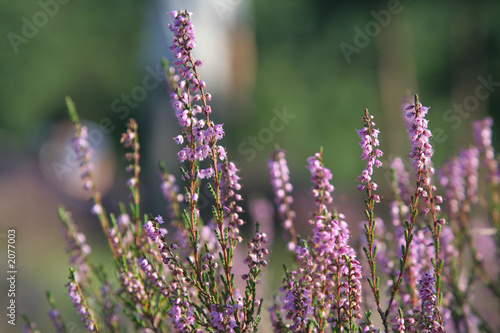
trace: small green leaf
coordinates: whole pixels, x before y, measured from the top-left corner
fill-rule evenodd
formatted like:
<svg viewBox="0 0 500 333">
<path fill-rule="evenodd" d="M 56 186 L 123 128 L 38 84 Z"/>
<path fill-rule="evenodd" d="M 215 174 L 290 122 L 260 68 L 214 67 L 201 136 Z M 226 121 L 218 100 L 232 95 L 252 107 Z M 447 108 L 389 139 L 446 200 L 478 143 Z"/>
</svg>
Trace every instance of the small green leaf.
<svg viewBox="0 0 500 333">
<path fill-rule="evenodd" d="M 66 103 L 69 116 L 72 122 L 76 125 L 77 125 L 80 123 L 78 114 L 76 108 L 76 107 L 71 97 L 67 96 L 66 97 Z"/>
</svg>

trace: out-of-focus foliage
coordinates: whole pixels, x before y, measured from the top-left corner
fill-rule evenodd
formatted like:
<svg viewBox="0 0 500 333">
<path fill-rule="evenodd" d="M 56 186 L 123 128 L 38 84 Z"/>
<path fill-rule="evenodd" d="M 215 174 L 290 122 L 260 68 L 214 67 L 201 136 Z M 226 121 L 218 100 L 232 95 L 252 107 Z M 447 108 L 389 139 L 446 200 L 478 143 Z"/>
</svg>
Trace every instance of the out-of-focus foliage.
<svg viewBox="0 0 500 333">
<path fill-rule="evenodd" d="M 137 1 L 69 1 L 64 4 L 54 1 L 5 1 L 0 4 L 0 31 L 2 36 L 0 58 L 0 104 L 2 108 L 0 114 L 0 128 L 8 133 L 14 133 L 21 142 L 41 122 L 53 117 L 66 115 L 63 100 L 65 95 L 71 95 L 85 111 L 87 118 L 99 120 L 98 115 L 109 111 L 110 101 L 133 84 L 136 76 L 137 50 L 142 23 L 141 3 Z M 41 2 L 47 4 L 48 10 L 41 6 Z"/>
<path fill-rule="evenodd" d="M 400 107 L 403 95 L 414 92 L 425 96 L 424 103 L 431 105 L 430 118 L 430 129 L 442 128 L 446 139 L 436 144 L 436 163 L 440 165 L 447 154 L 470 141 L 470 121 L 490 113 L 499 124 L 500 93 L 494 90 L 486 100 L 481 100 L 478 107 L 462 118 L 459 124 L 444 117 L 446 111 L 452 109 L 454 104 L 463 104 L 466 97 L 474 94 L 479 82 L 478 77 L 492 75 L 493 82 L 500 82 L 500 26 L 493 13 L 498 12 L 500 3 L 493 1 L 470 2 L 394 1 L 318 2 L 296 1 L 255 1 L 256 36 L 259 54 L 259 62 L 253 110 L 240 116 L 244 129 L 234 132 L 240 135 L 239 143 L 269 124 L 273 109 L 287 107 L 288 112 L 297 116 L 285 130 L 275 135 L 275 139 L 282 147 L 290 149 L 289 157 L 292 168 L 305 175 L 302 165 L 305 157 L 321 145 L 325 147 L 325 164 L 330 166 L 338 182 L 348 185 L 354 179 L 359 165 L 355 129 L 360 127 L 360 119 L 365 106 L 380 120 L 384 118 L 381 139 L 384 152 L 406 156 L 409 147 L 403 125 Z M 373 22 L 377 22 L 374 13 L 387 12 L 392 5 L 398 12 L 390 16 L 385 27 L 379 24 L 373 37 L 369 37 L 365 47 L 359 47 L 359 54 L 353 53 L 348 64 L 340 47 L 342 42 L 355 46 L 356 30 L 373 29 Z M 267 156 L 264 150 L 258 154 L 258 160 L 252 162 L 252 167 L 261 168 L 262 162 Z"/>
</svg>

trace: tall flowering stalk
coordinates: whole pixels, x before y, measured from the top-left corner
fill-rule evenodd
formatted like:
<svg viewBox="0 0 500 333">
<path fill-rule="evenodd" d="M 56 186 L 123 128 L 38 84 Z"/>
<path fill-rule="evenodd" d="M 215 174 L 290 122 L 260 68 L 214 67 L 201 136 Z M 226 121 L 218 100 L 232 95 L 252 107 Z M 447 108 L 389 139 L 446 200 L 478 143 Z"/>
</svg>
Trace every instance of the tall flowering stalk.
<svg viewBox="0 0 500 333">
<path fill-rule="evenodd" d="M 412 210 L 416 213 L 418 198 L 420 195 L 428 206 L 424 211 L 424 214 L 430 214 L 431 222 L 428 226 L 434 240 L 435 256 L 432 260 L 436 279 L 436 293 L 438 296 L 438 305 L 441 301 L 440 284 L 441 286 L 441 272 L 444 262 L 440 257 L 441 253 L 440 248 L 440 238 L 442 227 L 445 223 L 444 218 L 438 218 L 437 215 L 440 211 L 439 204 L 443 201 L 441 196 L 435 196 L 436 187 L 432 183 L 431 176 L 435 172 L 431 162 L 431 158 L 434 153 L 434 151 L 430 141 L 432 134 L 428 127 L 428 120 L 424 117 L 427 115 L 429 108 L 421 105 L 419 101 L 416 94 L 414 104 L 407 107 L 406 118 L 412 123 L 408 130 L 412 149 L 409 156 L 413 161 L 413 165 L 416 172 L 416 185 L 417 189 L 414 199 L 415 204 Z M 409 214 L 413 215 L 411 209 Z"/>
<path fill-rule="evenodd" d="M 23 319 L 25 323 L 21 326 L 21 329 L 23 333 L 40 333 L 40 330 L 37 329 L 36 323 L 32 322 L 26 315 L 22 315 Z"/>
<path fill-rule="evenodd" d="M 242 197 L 239 192 L 241 189 L 240 178 L 238 175 L 239 170 L 233 162 L 228 162 L 227 160 L 222 163 L 219 163 L 219 167 L 221 176 L 220 180 L 221 198 L 221 204 L 224 210 L 224 225 L 227 227 L 229 239 L 233 247 L 243 239 L 239 235 L 239 227 L 243 225 L 244 223 L 240 216 L 244 211 L 241 205 Z"/>
<path fill-rule="evenodd" d="M 337 216 L 326 206 L 331 203 L 333 187 L 330 182 L 332 175 L 329 169 L 324 166 L 322 160 L 322 152 L 308 158 L 308 166 L 313 184 L 312 193 L 315 198 L 315 209 L 309 223 L 314 227 L 312 236 L 295 247 L 298 269 L 293 271 L 287 271 L 281 291 L 283 295 L 280 305 L 274 307 L 273 324 L 277 332 L 325 332 L 329 324 L 336 331 L 354 331 L 356 326 L 355 320 L 360 318 L 361 294 L 361 267 L 352 248 L 347 243 L 349 235 L 337 220 Z M 282 312 L 290 323 L 283 319 Z"/>
<path fill-rule="evenodd" d="M 496 236 L 494 239 L 496 243 L 497 252 L 497 256 L 500 256 L 500 168 L 498 160 L 495 157 L 495 150 L 492 144 L 492 128 L 493 122 L 492 118 L 488 117 L 487 118 L 473 122 L 473 128 L 475 143 L 480 153 L 481 163 L 486 170 L 485 181 L 489 184 L 488 193 L 489 200 L 487 200 L 488 207 L 487 207 L 492 223 L 492 227 Z M 496 294 L 500 296 L 500 288 L 496 288 Z"/>
<path fill-rule="evenodd" d="M 75 280 L 80 283 L 86 283 L 90 272 L 90 268 L 87 263 L 87 256 L 90 254 L 91 250 L 90 246 L 86 242 L 86 238 L 84 234 L 79 232 L 74 222 L 73 222 L 71 214 L 62 207 L 59 207 L 59 217 L 63 224 L 62 232 L 65 237 L 67 246 L 66 250 L 69 256 L 69 264 L 76 269 L 75 274 Z"/>
<path fill-rule="evenodd" d="M 76 311 L 80 315 L 82 322 L 84 322 L 86 329 L 90 332 L 99 332 L 96 319 L 90 308 L 78 282 L 75 279 L 74 271 L 71 268 L 69 277 L 70 281 L 67 285 L 69 295 Z"/>
<path fill-rule="evenodd" d="M 419 297 L 421 301 L 422 305 L 422 322 L 419 327 L 422 333 L 430 332 L 437 333 L 441 332 L 445 332 L 442 323 L 443 323 L 437 302 L 437 296 L 436 298 L 437 291 L 435 288 L 435 281 L 434 274 L 430 273 L 424 273 L 421 279 L 418 280 L 419 286 Z"/>
<path fill-rule="evenodd" d="M 405 107 L 405 115 L 407 122 L 411 146 L 411 151 L 409 155 L 415 171 L 415 191 L 411 198 L 408 214 L 408 220 L 404 222 L 401 243 L 401 249 L 399 261 L 399 270 L 393 277 L 388 305 L 384 312 L 378 305 L 385 332 L 389 332 L 389 324 L 388 320 L 397 294 L 400 290 L 409 264 L 416 263 L 420 257 L 415 257 L 416 251 L 413 247 L 417 217 L 419 213 L 430 214 L 432 222 L 427 225 L 433 236 L 435 249 L 432 261 L 437 281 L 436 287 L 437 295 L 440 295 L 439 288 L 443 261 L 440 257 L 440 239 L 441 229 L 444 219 L 438 219 L 435 214 L 441 210 L 437 203 L 442 202 L 442 198 L 433 194 L 436 189 L 431 182 L 431 176 L 435 173 L 430 160 L 434 152 L 430 143 L 431 133 L 428 129 L 428 121 L 425 117 L 429 108 L 421 105 L 416 95 L 414 103 Z M 366 228 L 368 244 L 373 243 L 370 222 Z M 427 207 L 421 211 L 418 204 L 421 197 Z M 370 285 L 375 291 L 375 297 L 377 302 L 377 285 L 370 281 Z M 365 250 L 370 263 L 374 256 Z M 399 204 L 398 209 L 400 213 L 404 205 Z M 410 275 L 410 281 L 414 278 L 415 272 Z M 400 198 L 403 191 L 399 190 Z M 361 141 L 362 146 L 367 146 Z M 370 174 L 365 170 L 364 174 Z M 394 219 L 398 220 L 397 214 Z M 368 219 L 370 214 L 368 209 Z"/>
<path fill-rule="evenodd" d="M 56 331 L 56 333 L 65 333 L 68 331 L 67 330 L 59 312 L 56 307 L 55 301 L 53 295 L 49 292 L 47 292 L 46 295 L 49 303 L 51 307 L 51 309 L 48 315 Z"/>
<path fill-rule="evenodd" d="M 453 238 L 448 250 L 454 253 L 444 267 L 449 270 L 449 274 L 445 275 L 446 282 L 453 294 L 444 296 L 449 305 L 442 313 L 451 312 L 454 328 L 458 332 L 469 331 L 479 324 L 484 327 L 490 327 L 487 323 L 479 314 L 476 306 L 470 302 L 475 292 L 478 275 L 493 295 L 500 296 L 498 285 L 491 277 L 485 264 L 483 256 L 474 239 L 480 229 L 474 226 L 472 215 L 472 205 L 485 201 L 481 196 L 479 185 L 480 175 L 480 167 L 484 167 L 485 181 L 490 184 L 487 189 L 491 190 L 490 213 L 491 220 L 494 224 L 494 205 L 491 204 L 495 197 L 496 180 L 498 171 L 498 163 L 494 157 L 494 151 L 491 145 L 491 119 L 486 119 L 473 122 L 474 139 L 476 145 L 461 149 L 458 155 L 448 160 L 439 170 L 439 181 L 445 190 L 446 204 L 446 210 L 449 216 L 453 232 Z M 494 231 L 495 227 L 484 230 Z"/>
<path fill-rule="evenodd" d="M 197 207 L 199 198 L 199 184 L 201 179 L 208 179 L 213 180 L 213 186 L 209 185 L 215 200 L 215 205 L 213 213 L 217 226 L 217 237 L 221 244 L 225 274 L 225 285 L 229 296 L 234 302 L 233 288 L 230 271 L 232 264 L 232 254 L 235 244 L 225 237 L 225 227 L 223 223 L 224 211 L 221 195 L 221 175 L 219 171 L 219 161 L 225 160 L 226 156 L 225 148 L 216 143 L 225 135 L 221 124 L 215 124 L 210 120 L 211 108 L 208 103 L 212 96 L 204 91 L 205 82 L 200 79 L 197 68 L 202 66 L 202 61 L 194 59 L 191 52 L 195 46 L 195 34 L 191 19 L 191 14 L 186 11 L 170 13 L 175 22 L 169 26 L 174 35 L 173 43 L 170 49 L 176 59 L 174 63 L 181 80 L 173 87 L 174 92 L 171 96 L 178 121 L 182 129 L 182 134 L 174 138 L 178 144 L 187 143 L 178 153 L 180 162 L 187 162 L 187 168 L 182 168 L 184 180 L 188 182 L 186 197 L 188 208 L 184 213 L 187 221 L 191 246 L 193 250 L 193 267 L 201 284 L 201 268 L 198 227 L 199 211 Z M 200 163 L 205 160 L 210 160 L 208 167 L 201 168 Z M 200 101 L 201 105 L 194 103 Z"/>
<path fill-rule="evenodd" d="M 372 291 L 379 314 L 384 318 L 380 303 L 380 279 L 376 275 L 376 264 L 377 248 L 374 244 L 375 240 L 375 236 L 376 220 L 374 214 L 374 209 L 375 203 L 381 202 L 379 195 L 373 193 L 378 187 L 377 183 L 373 182 L 372 178 L 374 167 L 381 168 L 382 162 L 378 159 L 384 154 L 381 150 L 377 148 L 380 144 L 378 137 L 380 131 L 374 128 L 373 116 L 369 113 L 368 109 L 365 109 L 365 114 L 362 119 L 364 123 L 364 127 L 358 131 L 358 135 L 361 139 L 359 144 L 362 149 L 361 160 L 367 160 L 366 166 L 357 180 L 361 183 L 358 187 L 359 191 L 366 190 L 367 198 L 365 201 L 366 208 L 365 213 L 368 223 L 364 225 L 365 229 L 365 235 L 367 242 L 367 247 L 364 247 L 363 250 L 368 260 L 371 275 L 368 279 L 369 284 Z"/>
<path fill-rule="evenodd" d="M 133 203 L 132 208 L 132 216 L 135 227 L 134 234 L 135 232 L 135 237 L 136 247 L 140 246 L 139 240 L 140 234 L 139 221 L 140 223 L 140 203 L 139 180 L 139 176 L 141 168 L 139 164 L 140 156 L 140 151 L 139 153 L 140 146 L 138 138 L 138 127 L 136 122 L 134 119 L 130 119 L 127 125 L 127 129 L 125 133 L 123 133 L 120 141 L 124 147 L 133 150 L 125 154 L 125 159 L 131 163 L 126 167 L 126 171 L 131 173 L 133 175 L 127 180 L 127 184 L 131 193 Z"/>
<path fill-rule="evenodd" d="M 75 136 L 72 141 L 73 147 L 77 157 L 81 171 L 82 169 L 81 177 L 84 183 L 83 188 L 91 192 L 91 199 L 93 204 L 91 210 L 93 214 L 98 216 L 100 222 L 106 233 L 109 227 L 109 223 L 101 201 L 101 193 L 97 188 L 94 176 L 94 169 L 95 167 L 92 161 L 93 151 L 88 140 L 88 131 L 87 127 L 81 124 L 76 110 L 76 107 L 73 101 L 70 97 L 65 97 L 69 115 L 75 127 Z"/>
<path fill-rule="evenodd" d="M 476 146 L 479 150 L 482 155 L 482 162 L 485 167 L 487 171 L 486 176 L 486 181 L 497 186 L 500 182 L 500 173 L 499 162 L 495 158 L 495 151 L 492 145 L 492 130 L 493 120 L 490 116 L 486 118 L 481 120 L 477 120 L 472 123 L 473 127 L 474 139 Z"/>
<path fill-rule="evenodd" d="M 466 246 L 473 250 L 472 238 L 469 232 L 471 228 L 469 218 L 471 205 L 478 202 L 478 192 L 479 150 L 475 147 L 472 147 L 460 150 L 459 154 L 445 163 L 439 170 L 438 174 L 440 183 L 445 190 L 446 204 L 446 208 L 456 240 L 456 249 L 459 254 L 458 266 L 463 266 L 464 252 Z"/>
<path fill-rule="evenodd" d="M 246 283 L 246 291 L 243 297 L 235 288 L 233 268 L 235 247 L 240 243 L 239 228 L 244 222 L 239 215 L 244 211 L 239 202 L 243 199 L 239 193 L 241 189 L 240 178 L 235 164 L 227 160 L 225 148 L 218 144 L 225 134 L 221 124 L 215 124 L 211 119 L 210 94 L 205 92 L 205 83 L 200 79 L 197 68 L 201 66 L 203 62 L 194 59 L 191 53 L 195 45 L 195 37 L 190 14 L 186 11 L 170 13 L 175 22 L 169 27 L 174 34 L 173 44 L 170 48 L 176 59 L 173 63 L 177 68 L 177 76 L 174 69 L 167 71 L 168 81 L 171 85 L 173 106 L 181 128 L 181 134 L 174 138 L 176 143 L 183 146 L 177 154 L 182 165 L 182 178 L 186 182 L 185 201 L 187 207 L 182 212 L 183 226 L 189 238 L 188 244 L 192 252 L 187 253 L 188 265 L 183 264 L 177 253 L 177 244 L 168 242 L 158 226 L 163 223 L 163 219 L 157 218 L 153 221 L 148 221 L 144 226 L 146 234 L 152 243 L 156 244 L 161 256 L 173 279 L 168 288 L 145 258 L 139 262 L 142 269 L 158 288 L 168 295 L 172 306 L 168 313 L 175 328 L 182 332 L 191 332 L 196 326 L 217 332 L 253 332 L 257 328 L 261 301 L 256 299 L 256 286 L 259 282 L 260 270 L 268 263 L 263 259 L 268 250 L 263 247 L 266 237 L 258 232 L 255 237 L 249 244 L 248 258 L 244 261 L 249 267 L 249 273 L 243 276 Z M 206 225 L 200 229 L 199 195 L 202 182 L 206 184 L 215 201 L 212 210 L 214 228 L 208 238 L 201 237 L 201 232 L 205 233 Z M 175 195 L 170 179 L 165 178 L 165 183 L 170 189 L 167 194 L 172 202 Z M 212 243 L 215 238 L 218 243 L 216 247 Z M 218 256 L 213 255 L 213 251 L 218 251 Z"/>
<path fill-rule="evenodd" d="M 270 158 L 268 162 L 268 167 L 270 174 L 272 186 L 275 198 L 274 200 L 282 226 L 287 233 L 290 239 L 289 245 L 289 249 L 293 250 L 297 244 L 297 234 L 294 225 L 294 220 L 296 215 L 290 206 L 293 202 L 293 198 L 291 194 L 293 187 L 290 181 L 289 170 L 285 156 L 285 150 L 272 150 Z"/>
</svg>

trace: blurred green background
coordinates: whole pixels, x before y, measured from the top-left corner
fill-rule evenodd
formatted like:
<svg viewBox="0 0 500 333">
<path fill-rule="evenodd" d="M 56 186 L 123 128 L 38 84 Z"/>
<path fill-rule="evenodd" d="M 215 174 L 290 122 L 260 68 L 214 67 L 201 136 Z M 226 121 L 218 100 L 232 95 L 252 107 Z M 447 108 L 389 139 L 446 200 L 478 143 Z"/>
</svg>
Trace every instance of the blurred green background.
<svg viewBox="0 0 500 333">
<path fill-rule="evenodd" d="M 381 131 L 380 137 L 385 160 L 396 155 L 406 156 L 409 147 L 400 108 L 404 95 L 418 93 L 423 104 L 430 107 L 430 129 L 441 135 L 434 142 L 436 150 L 434 162 L 436 166 L 472 139 L 470 121 L 489 115 L 495 119 L 495 129 L 500 127 L 500 22 L 500 1 L 395 1 L 217 0 L 173 2 L 167 5 L 154 1 L 86 1 L 72 0 L 11 1 L 1 0 L 0 9 L 0 233 L 5 236 L 7 228 L 16 227 L 18 236 L 18 315 L 25 311 L 46 332 L 52 331 L 45 315 L 49 308 L 44 298 L 44 289 L 52 289 L 62 307 L 71 307 L 66 296 L 67 261 L 57 215 L 57 204 L 61 203 L 74 212 L 75 218 L 93 246 L 93 260 L 98 261 L 104 247 L 97 223 L 90 215 L 84 193 L 76 193 L 79 186 L 68 177 L 79 175 L 69 164 L 66 149 L 71 130 L 67 120 L 64 98 L 69 94 L 76 102 L 81 117 L 102 134 L 96 138 L 105 202 L 111 211 L 116 211 L 118 200 L 126 200 L 123 152 L 118 143 L 127 116 L 138 118 L 144 150 L 144 210 L 156 214 L 165 211 L 156 177 L 156 163 L 164 159 L 171 170 L 177 170 L 173 138 L 177 133 L 175 118 L 170 113 L 167 88 L 154 73 L 162 55 L 170 57 L 167 46 L 172 36 L 164 33 L 168 6 L 185 5 L 191 10 L 200 46 L 197 56 L 205 61 L 208 92 L 214 87 L 215 120 L 224 123 L 227 135 L 223 143 L 241 170 L 245 194 L 250 198 L 270 197 L 266 161 L 275 144 L 286 149 L 298 204 L 299 218 L 307 219 L 308 174 L 304 167 L 306 158 L 324 146 L 324 162 L 333 171 L 336 201 L 355 229 L 362 218 L 362 199 L 355 189 L 357 175 L 363 167 L 355 129 L 362 128 L 363 109 L 368 107 Z M 290 115 L 280 127 L 273 126 L 278 113 Z M 379 175 L 381 185 L 386 185 L 383 170 Z M 10 329 L 2 319 L 0 330 Z M 477 98 L 477 88 L 480 92 L 488 97 Z M 69 310 L 70 320 L 79 321 Z M 483 81 L 494 81 L 486 88 Z M 211 60 L 219 66 L 211 69 Z M 4 255 L 4 237 L 0 241 Z M 0 299 L 6 299 L 3 288 Z"/>
</svg>

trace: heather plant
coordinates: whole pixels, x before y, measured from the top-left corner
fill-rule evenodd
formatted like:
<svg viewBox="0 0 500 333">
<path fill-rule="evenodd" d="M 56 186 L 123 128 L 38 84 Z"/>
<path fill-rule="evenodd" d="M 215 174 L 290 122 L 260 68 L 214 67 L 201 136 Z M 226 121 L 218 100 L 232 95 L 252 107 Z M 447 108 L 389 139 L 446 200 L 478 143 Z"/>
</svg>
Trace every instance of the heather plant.
<svg viewBox="0 0 500 333">
<path fill-rule="evenodd" d="M 478 290 L 499 304 L 500 298 L 500 277 L 488 264 L 498 265 L 500 256 L 500 171 L 491 142 L 491 118 L 474 122 L 474 142 L 446 162 L 436 172 L 432 162 L 434 152 L 427 114 L 431 108 L 423 106 L 417 96 L 403 107 L 411 149 L 407 159 L 397 157 L 386 162 L 391 174 L 391 197 L 385 198 L 378 194 L 379 186 L 374 180 L 375 171 L 383 165 L 378 131 L 372 114 L 366 109 L 360 123 L 361 161 L 367 161 L 358 178 L 357 188 L 365 193 L 362 250 L 357 252 L 345 214 L 333 208 L 333 173 L 324 165 L 322 149 L 307 159 L 314 201 L 309 217 L 310 232 L 305 236 L 298 233 L 291 180 L 284 149 L 271 151 L 268 164 L 277 218 L 282 226 L 292 264 L 283 268 L 282 284 L 269 308 L 263 308 L 263 275 L 270 259 L 271 234 L 261 231 L 273 229 L 256 221 L 253 236 L 244 244 L 240 228 L 246 223 L 239 171 L 221 143 L 225 135 L 223 126 L 213 121 L 210 94 L 198 70 L 204 63 L 194 58 L 195 34 L 190 12 L 171 12 L 174 38 L 170 48 L 175 59 L 171 68 L 164 60 L 165 78 L 169 85 L 171 101 L 180 129 L 173 141 L 179 146 L 177 157 L 180 163 L 180 181 L 160 163 L 159 181 L 167 207 L 167 212 L 150 214 L 141 211 L 140 182 L 140 145 L 137 123 L 131 118 L 120 141 L 126 150 L 129 202 L 119 204 L 118 213 L 106 213 L 93 175 L 94 168 L 87 130 L 80 122 L 74 103 L 68 97 L 67 105 L 76 133 L 72 143 L 80 163 L 83 186 L 91 195 L 91 211 L 99 219 L 114 261 L 112 272 L 89 262 L 90 248 L 68 211 L 60 206 L 59 212 L 70 262 L 68 294 L 86 329 L 91 332 L 257 332 L 261 326 L 262 311 L 269 311 L 270 323 L 266 323 L 275 332 L 492 332 L 499 328 L 483 314 L 474 298 Z M 49 316 L 56 332 L 72 332 L 58 311 L 53 295 L 47 293 L 50 306 Z M 200 188 L 209 188 L 212 204 L 205 215 L 200 200 Z M 486 252 L 478 245 L 478 231 L 496 246 Z M 25 317 L 24 332 L 37 332 L 35 324 Z M 385 217 L 383 205 L 389 208 Z M 270 222 L 265 216 L 261 222 Z"/>
</svg>

